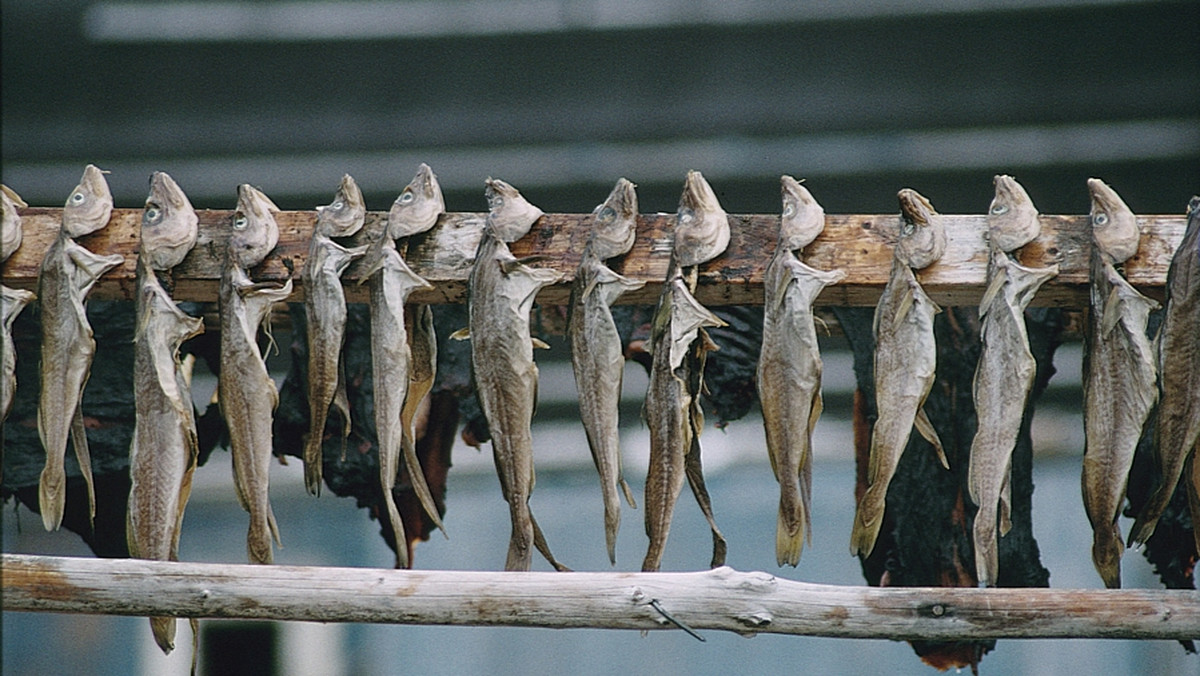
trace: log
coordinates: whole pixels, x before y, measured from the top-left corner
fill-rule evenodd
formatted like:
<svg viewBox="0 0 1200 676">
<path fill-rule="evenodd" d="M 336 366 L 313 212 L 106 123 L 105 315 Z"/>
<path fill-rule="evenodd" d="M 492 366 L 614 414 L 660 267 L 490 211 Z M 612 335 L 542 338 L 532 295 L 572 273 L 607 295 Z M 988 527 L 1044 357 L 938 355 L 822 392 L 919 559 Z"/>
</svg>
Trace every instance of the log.
<svg viewBox="0 0 1200 676">
<path fill-rule="evenodd" d="M 826 288 L 817 302 L 825 306 L 874 306 L 887 280 L 899 215 L 827 215 L 825 232 L 805 250 L 804 261 L 821 269 L 842 268 L 848 273 L 845 282 Z M 730 215 L 732 235 L 727 253 L 702 266 L 697 297 L 705 305 L 762 305 L 762 275 L 777 237 L 779 217 L 775 215 Z M 478 213 L 447 213 L 430 232 L 411 239 L 407 254 L 411 267 L 436 287 L 411 296 L 418 303 L 461 303 L 485 215 Z M 1060 275 L 1046 284 L 1034 300 L 1035 305 L 1086 307 L 1090 245 L 1088 216 L 1042 216 L 1042 235 L 1022 251 L 1022 261 L 1029 265 L 1060 264 Z M 984 288 L 987 258 L 985 217 L 981 215 L 944 215 L 948 244 L 942 260 L 917 274 L 930 296 L 944 306 L 977 305 Z M 563 280 L 541 291 L 539 303 L 564 305 L 590 229 L 591 214 L 546 214 L 511 248 L 515 256 L 548 255 L 539 265 L 561 271 Z M 233 211 L 201 210 L 199 243 L 175 271 L 175 300 L 214 301 Z M 621 303 L 646 304 L 657 301 L 670 259 L 673 214 L 639 215 L 637 237 L 632 252 L 611 266 L 619 273 L 649 282 L 639 291 L 622 296 Z M 139 245 L 141 209 L 115 209 L 107 227 L 79 241 L 93 251 L 124 254 L 126 263 L 103 277 L 93 290 L 91 298 L 132 300 L 135 288 L 135 260 Z M 1182 215 L 1139 216 L 1143 234 L 1139 253 L 1124 265 L 1129 281 L 1145 294 L 1161 299 L 1170 258 L 1182 237 L 1186 218 Z M 279 247 L 251 274 L 260 281 L 293 278 L 295 292 L 290 301 L 302 300 L 304 290 L 300 278 L 317 212 L 287 210 L 276 215 L 280 230 Z M 35 289 L 38 265 L 59 228 L 61 209 L 32 207 L 22 210 L 24 244 L 3 267 L 2 282 L 11 287 Z M 348 269 L 345 280 L 349 302 L 366 302 L 367 290 L 357 283 L 363 270 L 361 261 Z M 385 226 L 386 212 L 370 212 L 356 243 L 368 241 Z"/>
<path fill-rule="evenodd" d="M 852 587 L 802 583 L 759 572 L 741 572 L 725 567 L 699 573 L 601 573 L 409 571 L 387 569 L 238 565 L 55 557 L 3 554 L 3 610 L 125 615 L 476 626 L 516 626 L 558 628 L 669 629 L 681 625 L 697 630 L 908 640 L 958 640 L 996 638 L 1081 638 L 1184 639 L 1200 635 L 1200 592 L 1189 590 L 1063 590 Z"/>
</svg>

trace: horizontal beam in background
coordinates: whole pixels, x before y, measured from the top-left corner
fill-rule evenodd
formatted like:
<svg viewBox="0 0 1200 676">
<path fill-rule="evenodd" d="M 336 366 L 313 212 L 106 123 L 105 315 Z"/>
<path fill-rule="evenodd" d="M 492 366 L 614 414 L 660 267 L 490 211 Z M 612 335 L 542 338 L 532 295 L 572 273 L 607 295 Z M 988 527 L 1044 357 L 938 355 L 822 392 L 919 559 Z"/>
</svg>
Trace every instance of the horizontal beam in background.
<svg viewBox="0 0 1200 676">
<path fill-rule="evenodd" d="M 827 215 L 825 232 L 804 251 L 804 261 L 819 269 L 845 269 L 846 281 L 825 289 L 817 303 L 835 306 L 875 306 L 889 275 L 894 238 L 900 223 L 899 215 Z M 763 303 L 762 277 L 777 237 L 779 217 L 772 215 L 730 216 L 732 236 L 725 254 L 702 266 L 697 298 L 706 305 L 754 305 Z M 411 239 L 406 257 L 414 271 L 434 284 L 434 290 L 414 293 L 413 303 L 456 303 L 464 301 L 467 280 L 484 223 L 484 213 L 447 213 L 430 232 Z M 1045 284 L 1033 304 L 1080 308 L 1087 305 L 1088 258 L 1091 246 L 1087 216 L 1041 216 L 1042 235 L 1020 252 L 1023 264 L 1037 266 L 1059 263 L 1060 275 Z M 985 285 L 987 253 L 985 216 L 973 215 L 943 215 L 948 244 L 941 261 L 918 273 L 918 278 L 935 301 L 945 306 L 977 306 Z M 511 249 L 515 256 L 546 255 L 537 265 L 559 271 L 563 280 L 538 294 L 542 304 L 565 304 L 591 226 L 591 214 L 546 214 Z M 197 246 L 174 271 L 174 298 L 181 301 L 215 301 L 233 211 L 199 210 L 200 232 Z M 669 264 L 674 214 L 639 215 L 634 250 L 611 266 L 619 273 L 648 282 L 641 290 L 621 298 L 622 303 L 655 303 Z M 126 263 L 102 277 L 92 292 L 91 298 L 133 300 L 138 247 L 141 209 L 115 209 L 107 227 L 78 241 L 95 252 L 124 254 Z M 1143 234 L 1139 252 L 1124 265 L 1130 283 L 1160 299 L 1171 256 L 1181 240 L 1186 223 L 1184 215 L 1139 216 Z M 258 281 L 294 279 L 294 301 L 304 297 L 300 275 L 316 218 L 316 211 L 288 211 L 275 214 L 281 232 L 277 249 L 251 274 Z M 13 287 L 35 289 L 39 263 L 59 230 L 61 208 L 31 208 L 22 211 L 24 243 L 3 267 L 2 283 Z M 348 301 L 366 302 L 367 287 L 357 284 L 363 266 L 359 261 L 345 275 Z M 367 242 L 386 225 L 386 213 L 370 212 L 357 242 Z"/>
<path fill-rule="evenodd" d="M 3 610 L 121 615 L 470 626 L 512 626 L 558 628 L 668 629 L 677 627 L 667 616 L 694 630 L 723 630 L 741 634 L 768 633 L 849 638 L 951 641 L 1008 638 L 1190 639 L 1200 635 L 1200 592 L 1192 590 L 1095 590 L 854 587 L 795 582 L 763 572 L 740 572 L 728 567 L 687 573 L 414 571 L 386 569 L 164 562 L 129 559 L 94 559 L 3 554 Z"/>
</svg>

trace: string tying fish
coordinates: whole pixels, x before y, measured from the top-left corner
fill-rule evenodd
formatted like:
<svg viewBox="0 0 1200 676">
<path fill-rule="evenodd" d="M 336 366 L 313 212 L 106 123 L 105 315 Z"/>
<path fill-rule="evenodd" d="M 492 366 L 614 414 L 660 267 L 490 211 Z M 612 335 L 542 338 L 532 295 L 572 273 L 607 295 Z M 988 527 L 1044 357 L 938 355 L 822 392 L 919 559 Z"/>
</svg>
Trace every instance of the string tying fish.
<svg viewBox="0 0 1200 676">
<path fill-rule="evenodd" d="M 706 642 L 706 639 L 700 635 L 694 630 L 674 617 L 664 610 L 657 599 L 651 599 L 648 604 L 653 608 L 668 621 L 687 633 L 701 642 Z"/>
</svg>

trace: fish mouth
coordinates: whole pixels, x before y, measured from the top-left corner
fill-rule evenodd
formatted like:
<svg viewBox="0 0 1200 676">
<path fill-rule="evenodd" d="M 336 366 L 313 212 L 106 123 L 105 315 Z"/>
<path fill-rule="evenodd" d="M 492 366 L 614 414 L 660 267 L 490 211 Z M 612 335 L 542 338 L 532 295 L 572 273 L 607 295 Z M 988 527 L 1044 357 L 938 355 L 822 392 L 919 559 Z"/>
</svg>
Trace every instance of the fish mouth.
<svg viewBox="0 0 1200 676">
<path fill-rule="evenodd" d="M 901 210 L 905 218 L 916 225 L 925 226 L 930 225 L 931 217 L 936 212 L 927 198 L 914 190 L 906 188 L 899 191 L 898 196 Z"/>
<path fill-rule="evenodd" d="M 107 173 L 94 165 L 88 164 L 85 169 L 79 185 L 95 197 L 104 197 L 109 195 L 109 188 L 106 180 L 103 176 Z"/>
<path fill-rule="evenodd" d="M 704 210 L 713 210 L 718 203 L 716 196 L 711 187 L 699 171 L 689 170 L 685 183 L 685 188 L 681 200 L 681 205 L 697 211 Z"/>
<path fill-rule="evenodd" d="M 1107 212 L 1112 213 L 1120 209 L 1122 203 L 1113 190 L 1105 183 L 1101 179 L 1095 178 L 1088 178 L 1087 183 L 1090 197 L 1093 203 L 1093 211 L 1097 211 L 1096 207 Z"/>
<path fill-rule="evenodd" d="M 605 204 L 624 216 L 632 215 L 633 208 L 636 198 L 636 185 L 630 181 L 624 178 L 619 178 L 613 190 Z"/>
</svg>

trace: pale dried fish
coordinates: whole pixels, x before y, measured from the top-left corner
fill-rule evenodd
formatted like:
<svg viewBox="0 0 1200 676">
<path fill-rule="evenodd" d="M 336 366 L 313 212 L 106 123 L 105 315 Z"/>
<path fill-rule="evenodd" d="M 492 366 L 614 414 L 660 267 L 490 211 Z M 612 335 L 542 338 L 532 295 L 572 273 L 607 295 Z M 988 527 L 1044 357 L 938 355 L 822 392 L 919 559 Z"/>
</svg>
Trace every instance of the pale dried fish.
<svg viewBox="0 0 1200 676">
<path fill-rule="evenodd" d="M 822 410 L 821 384 L 822 368 L 812 310 L 812 305 L 825 286 L 839 282 L 846 276 L 843 270 L 826 271 L 815 269 L 800 261 L 795 251 L 812 242 L 824 227 L 824 210 L 808 191 L 790 176 L 782 176 L 783 207 L 779 240 L 764 275 L 764 318 L 761 351 L 757 368 L 757 385 L 766 435 L 767 449 L 775 477 L 780 486 L 776 541 L 777 565 L 797 566 L 806 540 L 811 540 L 812 432 Z"/>
<path fill-rule="evenodd" d="M 23 236 L 21 221 L 18 209 L 24 209 L 28 206 L 15 191 L 5 185 L 0 185 L 0 262 L 6 261 L 21 245 Z"/>
<path fill-rule="evenodd" d="M 42 326 L 40 397 L 38 407 L 38 430 L 46 455 L 46 463 L 39 481 L 39 502 L 44 528 L 55 531 L 61 524 L 66 501 L 64 458 L 69 434 L 87 487 L 90 519 L 95 515 L 95 498 L 87 440 L 80 403 L 96 346 L 86 315 L 85 298 L 98 278 L 124 261 L 121 255 L 98 256 L 72 239 L 93 232 L 107 225 L 114 204 L 103 172 L 93 165 L 88 165 L 78 186 L 73 190 L 64 207 L 60 232 L 46 253 L 39 270 L 38 289 Z"/>
<path fill-rule="evenodd" d="M 29 291 L 16 289 L 0 285 L 0 349 L 0 413 L 0 425 L 4 422 L 11 406 L 16 386 L 15 367 L 16 363 L 14 346 L 11 335 L 12 324 L 26 305 L 35 299 L 35 294 Z M 0 185 L 0 248 L 0 262 L 7 260 L 20 246 L 22 239 L 21 218 L 17 210 L 27 206 L 16 193 L 6 186 Z"/>
</svg>

